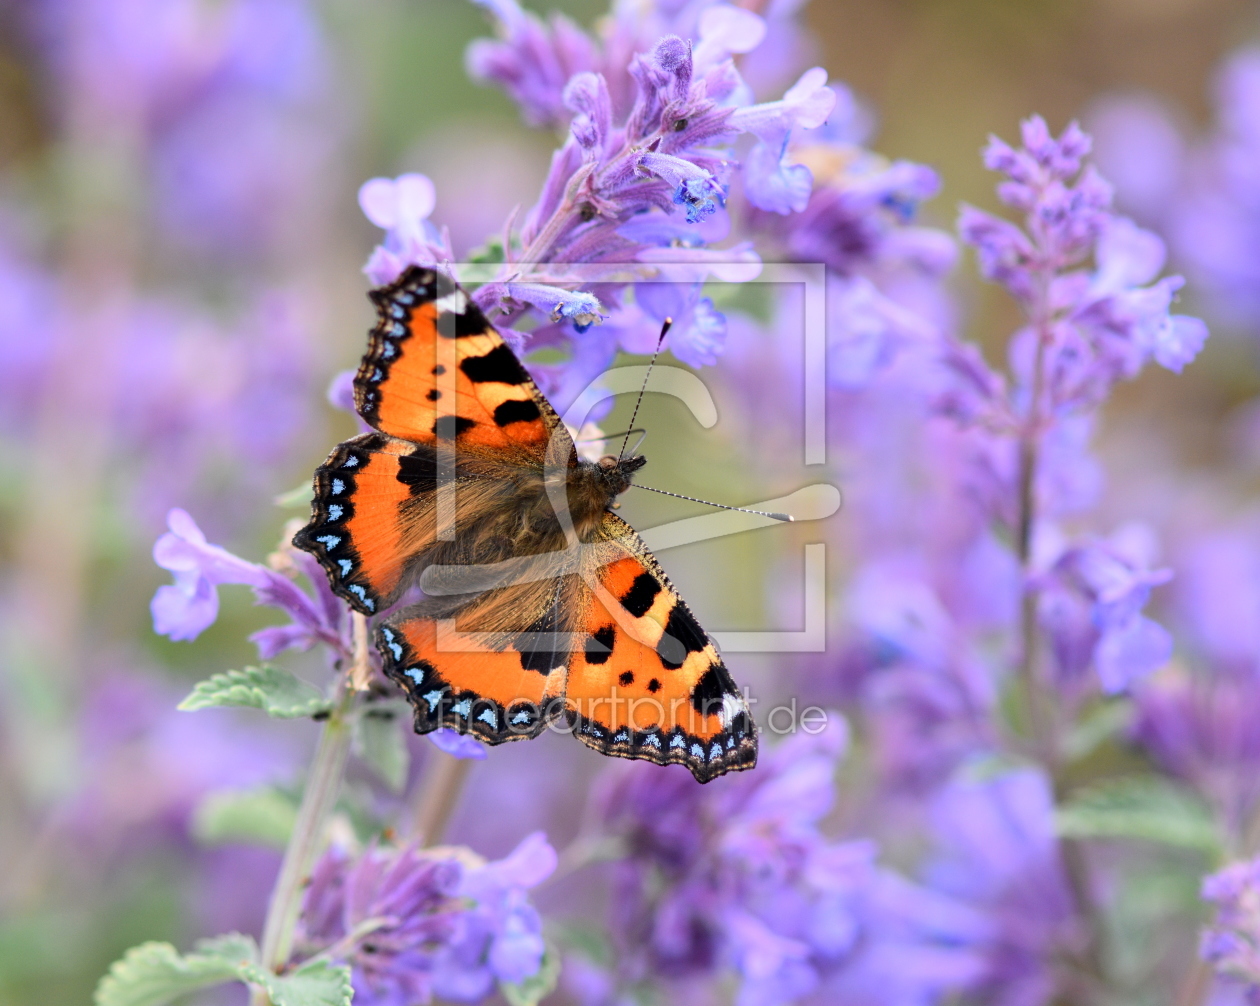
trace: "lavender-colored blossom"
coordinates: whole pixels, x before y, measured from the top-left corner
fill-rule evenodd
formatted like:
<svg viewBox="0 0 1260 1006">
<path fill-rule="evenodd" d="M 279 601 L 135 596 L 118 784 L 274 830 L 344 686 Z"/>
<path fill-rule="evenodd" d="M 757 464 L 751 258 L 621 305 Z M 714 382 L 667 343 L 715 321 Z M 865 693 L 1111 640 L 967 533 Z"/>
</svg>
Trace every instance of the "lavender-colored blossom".
<svg viewBox="0 0 1260 1006">
<path fill-rule="evenodd" d="M 1215 88 L 1219 123 L 1217 132 L 1208 138 L 1187 169 L 1190 177 L 1179 198 L 1172 200 L 1167 226 L 1176 251 L 1196 280 L 1207 293 L 1214 311 L 1228 320 L 1250 326 L 1260 317 L 1260 215 L 1254 166 L 1260 146 L 1260 49 L 1246 48 L 1231 56 L 1220 72 Z"/>
<path fill-rule="evenodd" d="M 1207 335 L 1206 327 L 1197 319 L 1169 314 L 1174 294 L 1183 282 L 1179 276 L 1153 282 L 1163 265 L 1164 251 L 1161 239 L 1110 213 L 1111 187 L 1090 167 L 1081 168 L 1091 140 L 1073 124 L 1056 140 L 1039 117 L 1023 124 L 1024 147 L 1017 150 L 994 138 L 985 152 L 986 165 L 1008 175 L 997 189 L 1003 201 L 1025 214 L 1025 227 L 966 206 L 958 220 L 961 237 L 976 248 L 983 274 L 1002 285 L 1029 310 L 1030 323 L 1011 345 L 1012 366 L 1025 385 L 1033 385 L 1035 372 L 1045 375 L 1041 393 L 1047 401 L 1035 405 L 1061 411 L 1098 405 L 1116 381 L 1135 377 L 1149 359 L 1177 372 L 1197 354 Z M 1092 255 L 1095 267 L 1092 273 L 1080 268 Z"/>
<path fill-rule="evenodd" d="M 1233 863 L 1204 879 L 1201 892 L 1204 900 L 1214 905 L 1217 913 L 1212 925 L 1204 932 L 1200 946 L 1200 956 L 1212 964 L 1222 977 L 1246 984 L 1248 1002 L 1260 1001 L 1260 859 Z"/>
<path fill-rule="evenodd" d="M 363 270 L 375 286 L 391 282 L 410 265 L 434 266 L 452 261 L 454 257 L 445 232 L 439 233 L 428 218 L 436 206 L 436 192 L 428 176 L 411 172 L 394 179 L 374 178 L 364 183 L 359 190 L 359 205 L 370 221 L 387 232 L 385 240 L 375 248 Z"/>
<path fill-rule="evenodd" d="M 657 327 L 668 318 L 672 322 L 666 343 L 675 357 L 686 364 L 697 367 L 714 364 L 725 347 L 726 318 L 716 310 L 710 298 L 700 296 L 701 289 L 698 283 L 689 287 L 670 283 L 639 283 L 635 289 L 636 302 L 651 321 L 636 327 L 645 342 L 656 342 L 652 327 Z M 645 344 L 636 351 L 651 352 L 653 347 Z"/>
<path fill-rule="evenodd" d="M 745 172 L 745 192 L 750 203 L 758 208 L 784 215 L 805 210 L 814 180 L 807 166 L 787 163 L 789 141 L 793 130 L 816 128 L 824 123 L 836 105 L 836 94 L 827 84 L 827 72 L 818 66 L 805 73 L 795 85 L 786 92 L 782 100 L 738 109 L 731 116 L 731 125 L 758 136 L 759 144 L 747 155 Z"/>
<path fill-rule="evenodd" d="M 216 620 L 218 609 L 217 587 L 223 584 L 243 584 L 252 587 L 258 603 L 278 607 L 293 619 L 290 625 L 267 628 L 251 636 L 265 659 L 287 648 L 308 648 L 320 641 L 343 653 L 349 653 L 348 622 L 344 604 L 332 594 L 322 570 L 303 553 L 293 552 L 292 558 L 314 587 L 315 597 L 303 592 L 290 578 L 264 566 L 249 562 L 207 541 L 193 519 L 184 510 L 173 509 L 168 516 L 169 532 L 160 537 L 154 547 L 154 562 L 175 574 L 175 584 L 158 587 L 151 605 L 155 631 L 177 640 L 193 640 Z"/>
<path fill-rule="evenodd" d="M 943 897 L 917 896 L 915 887 L 877 868 L 869 841 L 828 841 L 817 828 L 833 802 L 832 772 L 846 742 L 842 721 L 833 719 L 820 735 L 798 734 L 769 751 L 755 774 L 717 790 L 701 790 L 677 774 L 662 779 L 633 765 L 617 772 L 602 799 L 606 827 L 625 841 L 630 856 L 617 866 L 613 931 L 617 941 L 617 965 L 601 979 L 588 971 L 584 983 L 588 1002 L 617 1002 L 640 982 L 655 980 L 677 989 L 718 973 L 733 971 L 739 980 L 738 1004 L 790 1003 L 831 989 L 845 1001 L 864 1002 L 880 989 L 893 995 L 880 1001 L 907 1004 L 966 981 L 975 964 L 965 944 L 976 936 L 977 917 Z"/>
<path fill-rule="evenodd" d="M 539 972 L 544 952 L 540 920 L 524 892 L 545 880 L 556 867 L 556 854 L 540 833 L 526 837 L 506 858 L 488 863 L 466 849 L 419 850 L 413 847 L 394 849 L 372 846 L 353 859 L 334 847 L 317 865 L 304 901 L 297 942 L 300 953 L 324 952 L 351 965 L 357 1002 L 394 1006 L 430 1001 L 434 994 L 448 1001 L 478 1002 L 491 993 L 496 982 L 517 983 Z"/>
<path fill-rule="evenodd" d="M 1046 776 L 1034 770 L 1021 770 L 982 780 L 959 779 L 941 791 L 930 810 L 936 847 L 923 872 L 929 887 L 971 905 L 991 918 L 991 928 L 982 950 L 985 966 L 975 991 L 984 1002 L 1029 1003 L 1048 1001 L 1056 987 L 1054 957 L 1079 953 L 1083 938 L 1075 915 L 1073 898 L 1055 836 L 1052 792 Z"/>
<path fill-rule="evenodd" d="M 1129 525 L 1108 539 L 1070 548 L 1057 559 L 1039 593 L 1040 618 L 1050 640 L 1058 673 L 1065 684 L 1078 677 L 1092 662 L 1105 692 L 1117 694 L 1162 666 L 1172 654 L 1172 639 L 1167 630 L 1142 614 L 1152 587 L 1169 581 L 1172 571 L 1147 569 L 1147 559 L 1152 548 L 1148 529 Z"/>
</svg>

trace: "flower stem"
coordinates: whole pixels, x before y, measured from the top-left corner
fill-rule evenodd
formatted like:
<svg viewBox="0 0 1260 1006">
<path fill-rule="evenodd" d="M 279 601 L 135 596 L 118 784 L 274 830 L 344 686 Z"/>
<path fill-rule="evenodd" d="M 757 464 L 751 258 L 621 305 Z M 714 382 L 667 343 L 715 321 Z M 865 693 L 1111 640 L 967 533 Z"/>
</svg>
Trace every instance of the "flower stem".
<svg viewBox="0 0 1260 1006">
<path fill-rule="evenodd" d="M 324 838 L 325 826 L 337 799 L 351 743 L 351 727 L 348 715 L 353 707 L 356 693 L 352 682 L 365 673 L 366 649 L 356 647 L 355 662 L 339 682 L 334 707 L 324 724 L 308 776 L 302 800 L 271 897 L 263 930 L 261 962 L 266 969 L 277 971 L 286 963 L 290 955 L 303 892 Z M 356 640 L 366 637 L 366 618 L 356 612 L 353 617 Z M 269 1006 L 270 1000 L 265 990 L 255 988 L 250 1006 Z"/>
<path fill-rule="evenodd" d="M 440 842 L 472 763 L 435 749 L 430 754 L 436 759 L 425 775 L 423 787 L 419 795 L 414 818 L 414 832 L 416 841 L 422 846 L 431 846 Z"/>
</svg>

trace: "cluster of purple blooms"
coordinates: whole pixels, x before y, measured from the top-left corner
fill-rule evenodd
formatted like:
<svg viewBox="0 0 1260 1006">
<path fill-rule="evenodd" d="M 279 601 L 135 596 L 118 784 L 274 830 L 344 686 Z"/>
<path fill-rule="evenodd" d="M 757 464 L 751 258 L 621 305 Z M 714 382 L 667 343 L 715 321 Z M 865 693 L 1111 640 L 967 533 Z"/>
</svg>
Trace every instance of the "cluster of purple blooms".
<svg viewBox="0 0 1260 1006">
<path fill-rule="evenodd" d="M 435 995 L 446 1002 L 479 1002 L 492 993 L 497 982 L 518 983 L 540 972 L 546 950 L 539 917 L 524 892 L 545 880 L 556 868 L 556 853 L 540 833 L 534 833 L 502 860 L 487 862 L 465 849 L 368 848 L 354 859 L 335 847 L 318 863 L 305 896 L 297 947 L 309 953 L 329 952 L 352 963 L 357 1001 L 399 1006 L 429 1002 Z"/>
<path fill-rule="evenodd" d="M 561 957 L 564 993 L 588 1006 L 664 1000 L 742 1004 L 1014 1005 L 1146 996 L 1171 981 L 1208 1002 L 1188 949 L 1133 970 L 1114 962 L 1107 912 L 1159 854 L 1115 857 L 1116 817 L 1082 833 L 1087 786 L 1119 759 L 1126 771 L 1201 807 L 1215 839 L 1212 855 L 1233 861 L 1203 882 L 1214 911 L 1197 965 L 1218 974 L 1214 1003 L 1243 990 L 1260 997 L 1260 525 L 1251 517 L 1216 521 L 1210 530 L 1128 520 L 1102 504 L 1104 466 L 1090 451 L 1101 411 L 1118 384 L 1152 364 L 1178 374 L 1200 354 L 1208 329 L 1198 318 L 1176 313 L 1180 276 L 1163 276 L 1168 247 L 1206 304 L 1201 313 L 1246 327 L 1257 317 L 1260 58 L 1240 53 L 1225 67 L 1220 130 L 1191 150 L 1158 108 L 1114 103 L 1098 115 L 1104 168 L 1113 187 L 1089 163 L 1091 138 L 1073 124 L 1057 136 L 1034 117 L 1015 147 L 994 138 L 983 153 L 1013 218 L 964 207 L 956 236 L 916 222 L 917 208 L 940 190 L 932 169 L 866 149 L 870 118 L 814 61 L 796 3 L 771 3 L 760 13 L 727 3 L 617 3 L 595 32 L 556 14 L 544 20 L 512 0 L 481 0 L 497 36 L 473 42 L 466 55 L 472 77 L 505 90 L 526 122 L 563 134 L 536 200 L 479 247 L 455 247 L 442 215 L 455 213 L 426 175 L 371 179 L 358 192 L 365 217 L 386 233 L 364 267 L 375 286 L 416 262 L 460 273 L 472 264 L 473 297 L 517 350 L 552 350 L 533 377 L 562 413 L 621 353 L 651 353 L 663 320 L 674 319 L 665 348 L 690 367 L 711 367 L 740 396 L 750 454 L 782 456 L 791 429 L 746 418 L 797 407 L 800 291 L 772 290 L 760 316 L 717 305 L 710 285 L 756 280 L 765 259 L 825 266 L 829 430 L 848 504 L 829 532 L 838 643 L 825 655 L 794 663 L 768 691 L 789 687 L 837 709 L 823 733 L 766 739 L 757 769 L 704 786 L 656 766 L 608 764 L 592 786 L 584 834 L 560 856 L 542 834 L 512 834 L 501 859 L 464 846 L 419 846 L 392 832 L 404 801 L 371 797 L 369 835 L 345 818 L 316 864 L 296 924 L 289 969 L 324 960 L 348 968 L 356 1003 L 538 1001 Z M 216 541 L 280 487 L 266 481 L 287 458 L 316 401 L 309 320 L 286 287 L 319 224 L 321 166 L 341 129 L 332 65 L 317 19 L 304 0 L 50 0 L 33 8 L 27 27 L 57 85 L 51 99 L 69 164 L 110 177 L 153 182 L 133 234 L 96 254 L 112 268 L 115 297 L 101 307 L 76 295 L 79 261 L 59 265 L 41 245 L 28 211 L 0 206 L 13 235 L 0 246 L 0 437 L 17 444 L 23 419 L 73 407 L 102 434 L 88 470 L 126 506 L 156 515 L 181 502 L 214 520 Z M 142 829 L 154 841 L 187 841 L 206 798 L 296 776 L 297 745 L 226 725 L 213 714 L 163 716 L 168 695 L 127 674 L 108 675 L 83 710 L 86 743 L 101 751 L 55 824 L 121 861 Z M 362 658 L 360 627 L 311 557 L 284 545 L 262 565 L 210 543 L 191 515 L 175 508 L 153 552 L 172 578 L 151 603 L 154 629 L 172 640 L 195 640 L 219 620 L 219 586 L 246 585 L 285 622 L 250 637 L 263 661 L 317 651 L 326 681 Z M 200 926 L 256 928 L 276 856 L 269 850 L 222 849 L 202 861 Z M 945 284 L 964 244 L 1024 317 L 1000 367 L 959 335 L 959 310 Z M 614 860 L 576 866 L 607 881 L 607 925 L 596 926 L 541 885 L 592 842 Z M 175 266 L 207 276 L 205 290 L 159 297 L 140 281 Z M 486 759 L 480 744 L 445 730 L 428 738 L 458 760 Z M 568 938 L 539 913 L 608 934 L 603 942 Z M 373 652 L 364 668 L 372 701 L 389 701 Z M 66 446 L 56 423 L 41 429 L 41 451 Z M 1191 906 L 1173 921 L 1181 938 L 1202 920 Z M 350 408 L 344 374 L 329 399 Z"/>
</svg>

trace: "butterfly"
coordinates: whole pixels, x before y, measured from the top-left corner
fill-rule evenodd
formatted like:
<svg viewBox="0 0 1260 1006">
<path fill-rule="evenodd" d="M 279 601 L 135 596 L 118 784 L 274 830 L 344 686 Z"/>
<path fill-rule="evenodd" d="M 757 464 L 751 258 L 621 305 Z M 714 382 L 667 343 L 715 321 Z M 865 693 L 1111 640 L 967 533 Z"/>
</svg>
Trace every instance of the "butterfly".
<svg viewBox="0 0 1260 1006">
<path fill-rule="evenodd" d="M 418 734 L 448 727 L 492 745 L 538 736 L 547 727 L 572 732 L 586 745 L 607 755 L 687 766 L 699 782 L 756 765 L 757 737 L 751 714 L 715 648 L 638 534 L 610 509 L 645 457 L 581 459 L 565 426 L 511 349 L 460 286 L 434 270 L 412 266 L 393 283 L 369 293 L 380 314 L 354 382 L 356 408 L 372 430 L 339 444 L 315 473 L 311 521 L 294 537 L 294 544 L 319 559 L 336 593 L 365 616 L 386 614 L 374 632 L 386 675 L 401 687 L 414 707 Z M 415 604 L 399 605 L 417 587 L 424 597 Z"/>
</svg>

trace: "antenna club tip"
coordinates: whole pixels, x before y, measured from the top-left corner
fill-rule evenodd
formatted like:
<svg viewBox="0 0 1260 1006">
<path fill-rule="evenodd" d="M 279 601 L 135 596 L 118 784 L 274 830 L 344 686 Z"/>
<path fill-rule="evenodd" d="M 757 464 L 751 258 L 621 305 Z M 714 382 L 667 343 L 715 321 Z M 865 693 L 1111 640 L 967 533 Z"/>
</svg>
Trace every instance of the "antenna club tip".
<svg viewBox="0 0 1260 1006">
<path fill-rule="evenodd" d="M 779 521 L 790 522 L 794 522 L 794 517 L 788 514 L 782 513 L 771 513 L 767 515 Z"/>
</svg>

